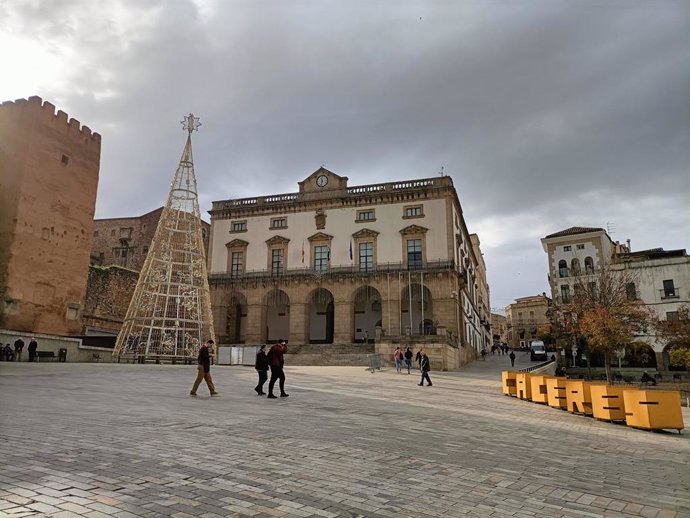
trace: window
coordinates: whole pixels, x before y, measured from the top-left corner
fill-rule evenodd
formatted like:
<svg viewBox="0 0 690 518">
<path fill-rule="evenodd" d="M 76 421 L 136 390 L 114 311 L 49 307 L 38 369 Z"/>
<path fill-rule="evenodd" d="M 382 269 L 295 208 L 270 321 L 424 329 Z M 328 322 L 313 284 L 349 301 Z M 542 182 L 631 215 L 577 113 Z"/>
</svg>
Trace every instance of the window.
<svg viewBox="0 0 690 518">
<path fill-rule="evenodd" d="M 584 244 L 577 244 L 576 247 L 577 250 L 584 250 L 585 246 Z"/>
<path fill-rule="evenodd" d="M 417 269 L 422 267 L 422 239 L 408 239 L 407 242 L 407 263 L 409 269 Z"/>
<path fill-rule="evenodd" d="M 247 230 L 247 225 L 246 220 L 244 221 L 238 221 L 232 222 L 231 227 L 231 232 L 246 232 Z"/>
<path fill-rule="evenodd" d="M 423 211 L 423 205 L 418 205 L 414 206 L 408 206 L 404 208 L 404 218 L 415 218 L 424 216 Z"/>
<path fill-rule="evenodd" d="M 143 253 L 146 254 L 148 253 L 149 247 L 147 246 L 143 246 Z"/>
<path fill-rule="evenodd" d="M 283 261 L 284 257 L 283 256 L 283 248 L 273 249 L 271 252 L 271 270 L 272 274 L 279 274 L 283 273 L 283 265 L 284 267 Z"/>
<path fill-rule="evenodd" d="M 69 156 L 62 154 L 61 159 L 61 164 L 65 166 L 68 165 L 69 161 Z"/>
<path fill-rule="evenodd" d="M 626 296 L 627 300 L 635 300 L 639 297 L 637 297 L 636 286 L 634 282 L 631 282 L 626 284 Z"/>
<path fill-rule="evenodd" d="M 330 247 L 327 245 L 316 245 L 314 248 L 314 271 L 319 272 L 324 272 L 328 271 L 328 266 L 330 258 Z"/>
<path fill-rule="evenodd" d="M 368 210 L 363 210 L 357 211 L 356 222 L 373 221 L 375 221 L 375 211 L 372 209 L 366 209 Z"/>
<path fill-rule="evenodd" d="M 244 260 L 243 262 L 244 254 L 242 251 L 232 252 L 231 259 L 231 276 L 236 277 L 234 276 L 239 276 L 244 272 L 243 266 Z"/>
<path fill-rule="evenodd" d="M 663 298 L 667 298 L 676 296 L 676 291 L 674 285 L 674 281 L 672 280 L 663 280 Z"/>
<path fill-rule="evenodd" d="M 373 242 L 365 242 L 359 244 L 359 270 L 362 271 L 368 272 L 373 270 Z"/>
<path fill-rule="evenodd" d="M 563 247 L 564 252 L 569 252 L 573 249 L 572 248 L 571 246 L 564 246 L 564 249 Z"/>
<path fill-rule="evenodd" d="M 570 286 L 568 285 L 562 285 L 561 288 L 561 298 L 563 303 L 569 303 L 570 301 Z"/>
<path fill-rule="evenodd" d="M 116 235 L 116 231 L 117 230 L 113 229 L 111 231 L 111 236 L 115 236 Z"/>
<path fill-rule="evenodd" d="M 518 312 L 518 321 L 519 323 L 522 322 L 523 318 L 523 314 L 522 312 Z"/>
<path fill-rule="evenodd" d="M 678 319 L 678 312 L 676 311 L 672 311 L 674 312 L 666 312 L 666 320 L 669 321 L 677 321 Z"/>
<path fill-rule="evenodd" d="M 560 260 L 559 263 L 559 277 L 561 278 L 568 277 L 568 271 L 567 262 L 564 260 Z"/>
<path fill-rule="evenodd" d="M 584 262 L 585 268 L 585 272 L 588 274 L 593 274 L 594 272 L 593 260 L 590 256 L 586 257 Z"/>
<path fill-rule="evenodd" d="M 97 231 L 94 231 L 93 236 L 94 237 L 98 237 L 99 235 L 99 231 L 95 230 Z"/>
<path fill-rule="evenodd" d="M 272 218 L 270 222 L 270 229 L 282 229 L 287 228 L 287 218 L 283 217 L 279 217 L 281 218 Z"/>
</svg>

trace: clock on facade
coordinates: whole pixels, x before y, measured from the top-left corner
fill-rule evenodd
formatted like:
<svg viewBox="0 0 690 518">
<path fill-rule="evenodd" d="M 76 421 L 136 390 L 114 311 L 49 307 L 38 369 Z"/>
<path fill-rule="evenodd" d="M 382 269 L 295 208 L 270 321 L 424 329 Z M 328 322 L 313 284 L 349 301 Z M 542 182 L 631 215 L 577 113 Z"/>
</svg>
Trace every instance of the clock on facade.
<svg viewBox="0 0 690 518">
<path fill-rule="evenodd" d="M 327 185 L 328 181 L 328 177 L 325 175 L 321 175 L 317 177 L 316 182 L 317 186 L 321 187 L 325 187 Z"/>
</svg>

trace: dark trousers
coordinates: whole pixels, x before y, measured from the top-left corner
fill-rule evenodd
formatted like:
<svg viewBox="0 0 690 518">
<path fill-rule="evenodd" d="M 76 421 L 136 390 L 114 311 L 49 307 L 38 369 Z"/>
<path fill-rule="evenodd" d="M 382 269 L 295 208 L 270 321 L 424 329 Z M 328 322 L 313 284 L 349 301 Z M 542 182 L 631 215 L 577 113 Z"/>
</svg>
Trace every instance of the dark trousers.
<svg viewBox="0 0 690 518">
<path fill-rule="evenodd" d="M 29 352 L 29 362 L 33 362 L 36 356 L 36 352 L 30 351 Z"/>
<path fill-rule="evenodd" d="M 513 358 L 511 358 L 511 366 L 514 366 L 514 363 L 515 359 Z"/>
<path fill-rule="evenodd" d="M 259 393 L 263 393 L 263 387 L 268 378 L 267 370 L 257 370 L 259 376 L 259 380 L 257 385 L 254 389 Z"/>
<path fill-rule="evenodd" d="M 420 385 L 423 385 L 425 378 L 428 384 L 428 385 L 432 385 L 432 383 L 429 376 L 428 371 L 422 371 L 421 374 L 421 378 Z"/>
<path fill-rule="evenodd" d="M 285 393 L 284 387 L 285 381 L 285 375 L 282 367 L 277 367 L 271 366 L 271 377 L 269 383 L 269 394 L 273 394 L 273 390 L 276 380 L 279 380 L 280 393 L 283 394 Z"/>
</svg>

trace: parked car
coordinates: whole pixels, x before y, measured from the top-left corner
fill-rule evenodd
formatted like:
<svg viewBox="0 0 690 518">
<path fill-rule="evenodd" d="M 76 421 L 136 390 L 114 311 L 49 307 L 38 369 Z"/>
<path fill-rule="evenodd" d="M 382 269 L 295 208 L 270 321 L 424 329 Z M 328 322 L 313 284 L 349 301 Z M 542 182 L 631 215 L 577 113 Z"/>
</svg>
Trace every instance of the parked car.
<svg viewBox="0 0 690 518">
<path fill-rule="evenodd" d="M 547 352 L 545 345 L 543 341 L 533 341 L 530 346 L 530 360 L 535 361 L 540 360 L 544 361 L 548 359 Z"/>
</svg>

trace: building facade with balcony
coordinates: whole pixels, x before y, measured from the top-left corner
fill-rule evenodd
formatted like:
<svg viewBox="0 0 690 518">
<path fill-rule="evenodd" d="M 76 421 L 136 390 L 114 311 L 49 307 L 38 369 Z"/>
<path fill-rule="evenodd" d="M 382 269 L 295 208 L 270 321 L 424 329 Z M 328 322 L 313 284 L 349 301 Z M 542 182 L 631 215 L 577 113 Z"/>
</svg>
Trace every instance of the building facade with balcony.
<svg viewBox="0 0 690 518">
<path fill-rule="evenodd" d="M 627 286 L 628 298 L 642 301 L 662 320 L 676 318 L 679 307 L 690 304 L 690 258 L 684 249 L 666 251 L 661 248 L 631 252 L 629 240 L 626 244 L 615 243 L 603 228 L 572 227 L 563 231 L 547 236 L 541 240 L 544 250 L 548 255 L 549 275 L 553 298 L 568 301 L 573 293 L 573 286 L 575 278 L 582 275 L 593 275 L 602 265 L 615 270 L 626 270 L 634 272 L 635 281 Z M 668 352 L 653 334 L 637 337 L 648 344 L 653 350 L 656 362 L 651 362 L 648 366 L 666 370 L 669 366 Z"/>
<path fill-rule="evenodd" d="M 533 341 L 542 339 L 549 334 L 551 326 L 549 312 L 553 301 L 544 294 L 519 298 L 505 308 L 505 315 L 507 331 L 507 342 L 512 349 L 527 349 Z"/>
<path fill-rule="evenodd" d="M 481 348 L 480 297 L 489 297 L 479 293 L 487 281 L 477 259 L 478 241 L 474 248 L 453 183 L 449 176 L 349 187 L 346 178 L 321 168 L 299 183 L 299 192 L 214 202 L 211 212 L 211 237 L 209 263 L 211 296 L 216 330 L 220 344 L 255 344 L 285 339 L 295 344 L 370 343 L 379 338 L 437 336 L 457 347 Z"/>
</svg>

